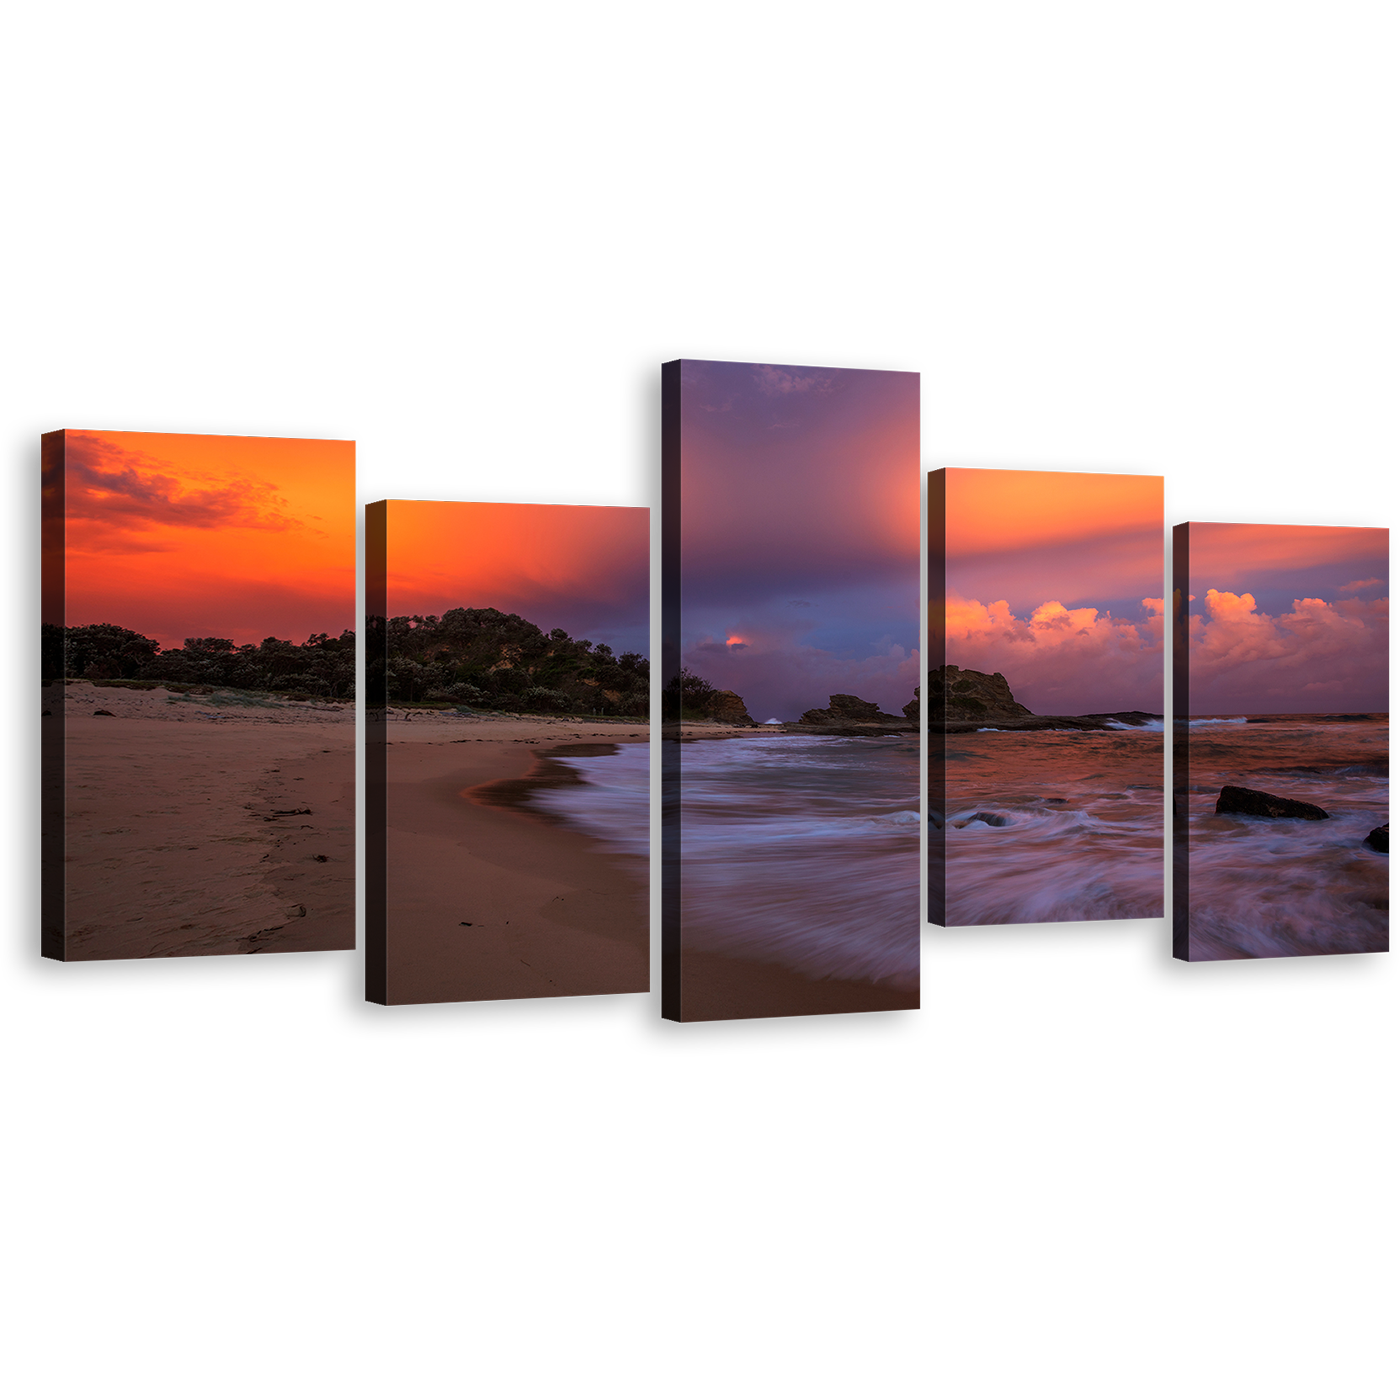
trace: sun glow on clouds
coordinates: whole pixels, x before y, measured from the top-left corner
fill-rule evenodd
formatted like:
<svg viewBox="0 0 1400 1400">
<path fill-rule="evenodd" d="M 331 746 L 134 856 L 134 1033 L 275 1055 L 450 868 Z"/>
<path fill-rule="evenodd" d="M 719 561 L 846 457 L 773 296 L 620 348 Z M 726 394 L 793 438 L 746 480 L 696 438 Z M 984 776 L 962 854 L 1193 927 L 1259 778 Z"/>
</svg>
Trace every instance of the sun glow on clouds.
<svg viewBox="0 0 1400 1400">
<path fill-rule="evenodd" d="M 1255 595 L 1208 588 L 1204 595 L 1204 612 L 1190 616 L 1191 711 L 1204 714 L 1232 703 L 1246 709 L 1283 712 L 1343 705 L 1364 710 L 1383 709 L 1386 703 L 1388 598 L 1367 602 L 1347 597 L 1332 603 L 1316 598 L 1294 599 L 1292 611 L 1274 617 L 1258 611 Z"/>
<path fill-rule="evenodd" d="M 1037 713 L 1076 713 L 1135 708 L 1161 713 L 1161 677 L 1164 625 L 1164 600 L 1144 597 L 1141 605 L 1146 615 L 1138 620 L 1118 617 L 1094 607 L 1067 608 L 1056 599 L 1043 602 L 1024 618 L 1014 615 L 1005 599 L 987 604 L 951 594 L 946 603 L 947 655 L 951 665 L 988 672 L 999 671 L 1012 680 L 1015 697 Z"/>
</svg>

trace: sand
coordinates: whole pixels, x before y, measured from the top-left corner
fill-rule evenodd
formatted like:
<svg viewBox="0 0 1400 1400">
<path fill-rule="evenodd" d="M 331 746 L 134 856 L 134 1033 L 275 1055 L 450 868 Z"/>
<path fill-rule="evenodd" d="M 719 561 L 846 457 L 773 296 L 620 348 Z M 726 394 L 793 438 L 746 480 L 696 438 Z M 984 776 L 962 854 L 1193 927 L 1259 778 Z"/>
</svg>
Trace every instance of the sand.
<svg viewBox="0 0 1400 1400">
<path fill-rule="evenodd" d="M 65 835 L 66 959 L 86 960 L 342 949 L 354 947 L 354 706 L 282 702 L 238 692 L 175 696 L 162 689 L 138 691 L 79 682 L 62 687 L 66 737 Z M 55 687 L 44 688 L 45 709 L 53 709 Z"/>
<path fill-rule="evenodd" d="M 79 683 L 62 687 L 66 722 L 68 959 L 81 960 L 353 948 L 354 944 L 354 706 L 278 700 L 235 692 L 188 696 Z M 488 718 L 402 710 L 390 712 L 388 1001 L 410 1003 L 644 992 L 649 987 L 648 862 L 618 854 L 521 802 L 540 784 L 575 780 L 551 753 L 600 753 L 600 746 L 647 741 L 648 727 L 634 722 Z M 814 980 L 772 965 L 694 951 L 684 955 L 686 1020 L 888 1009 L 917 1004 L 917 994 L 839 980 Z M 685 737 L 715 739 L 766 732 L 718 725 L 686 725 Z"/>
<path fill-rule="evenodd" d="M 609 852 L 591 838 L 521 804 L 538 783 L 574 780 L 547 756 L 553 752 L 599 753 L 599 746 L 647 741 L 646 724 L 447 716 L 425 711 L 391 711 L 387 727 L 387 885 L 385 1001 L 395 1004 L 643 992 L 649 988 L 648 863 Z"/>
</svg>

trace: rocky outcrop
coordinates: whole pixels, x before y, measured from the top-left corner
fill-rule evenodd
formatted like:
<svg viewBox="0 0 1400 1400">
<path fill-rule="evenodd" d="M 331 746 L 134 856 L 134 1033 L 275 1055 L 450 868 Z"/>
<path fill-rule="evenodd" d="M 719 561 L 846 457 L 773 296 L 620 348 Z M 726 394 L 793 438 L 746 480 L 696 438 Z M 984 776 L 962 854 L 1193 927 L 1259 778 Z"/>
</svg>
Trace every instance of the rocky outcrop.
<svg viewBox="0 0 1400 1400">
<path fill-rule="evenodd" d="M 1363 844 L 1378 853 L 1388 854 L 1388 821 L 1384 826 L 1373 829 L 1364 840 Z"/>
<path fill-rule="evenodd" d="M 902 707 L 902 713 L 911 721 L 916 724 L 920 722 L 920 688 L 916 687 L 913 699 Z"/>
<path fill-rule="evenodd" d="M 1001 673 L 988 674 L 949 665 L 930 672 L 930 719 L 958 721 L 1009 719 L 1033 715 L 1028 708 L 1016 702 L 1007 681 Z"/>
<path fill-rule="evenodd" d="M 1105 721 L 1113 720 L 1123 724 L 1135 727 L 1144 727 L 1154 722 L 1163 720 L 1163 715 L 1151 712 L 1133 711 L 1121 711 L 1088 715 L 1080 717 L 1087 719 Z"/>
<path fill-rule="evenodd" d="M 1316 805 L 1241 787 L 1225 786 L 1221 791 L 1215 810 L 1217 814 L 1238 814 L 1280 819 L 1320 820 L 1329 818 L 1329 813 Z"/>
<path fill-rule="evenodd" d="M 708 716 L 714 720 L 726 724 L 752 726 L 756 723 L 748 713 L 743 698 L 731 690 L 721 690 L 715 692 L 708 702 L 706 708 Z"/>
<path fill-rule="evenodd" d="M 862 700 L 855 696 L 839 694 L 829 696 L 829 707 L 825 709 L 812 709 L 803 713 L 800 722 L 804 724 L 873 724 L 899 722 L 899 717 L 882 712 L 876 703 Z"/>
</svg>

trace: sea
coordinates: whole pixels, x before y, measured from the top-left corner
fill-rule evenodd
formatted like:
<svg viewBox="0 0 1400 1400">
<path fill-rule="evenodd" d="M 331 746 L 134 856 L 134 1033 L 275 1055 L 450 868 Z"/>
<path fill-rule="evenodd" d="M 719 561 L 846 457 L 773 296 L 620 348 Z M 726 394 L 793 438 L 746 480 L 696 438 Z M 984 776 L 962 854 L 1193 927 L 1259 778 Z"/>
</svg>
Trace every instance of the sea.
<svg viewBox="0 0 1400 1400">
<path fill-rule="evenodd" d="M 954 927 L 1162 917 L 1164 910 L 1164 735 L 1161 721 L 1138 727 L 1119 725 L 1107 731 L 1004 731 L 993 728 L 946 737 L 946 792 L 938 794 L 936 774 L 931 774 L 929 916 L 932 922 Z"/>
<path fill-rule="evenodd" d="M 1234 959 L 1385 950 L 1388 946 L 1388 857 L 1363 845 L 1369 832 L 1388 823 L 1388 715 L 1338 719 L 1317 715 L 1220 715 L 1190 719 L 1185 783 L 1178 776 L 1178 801 L 1184 800 L 1189 865 L 1184 883 L 1191 959 Z M 1329 813 L 1328 820 L 1275 819 L 1214 813 L 1220 789 L 1229 784 L 1315 804 Z"/>
<path fill-rule="evenodd" d="M 774 963 L 810 976 L 901 983 L 916 980 L 920 964 L 919 753 L 917 738 L 781 735 L 688 740 L 681 743 L 682 917 L 686 947 Z M 649 745 L 633 743 L 602 757 L 556 756 L 585 780 L 579 785 L 547 789 L 535 800 L 616 851 L 645 856 Z"/>
</svg>

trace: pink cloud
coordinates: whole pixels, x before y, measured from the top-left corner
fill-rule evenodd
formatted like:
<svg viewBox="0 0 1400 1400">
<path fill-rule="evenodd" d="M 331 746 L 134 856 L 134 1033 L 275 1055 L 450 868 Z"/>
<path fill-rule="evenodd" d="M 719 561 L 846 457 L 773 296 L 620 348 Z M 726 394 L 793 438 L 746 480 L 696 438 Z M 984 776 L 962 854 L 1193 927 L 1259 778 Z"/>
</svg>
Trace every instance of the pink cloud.
<svg viewBox="0 0 1400 1400">
<path fill-rule="evenodd" d="M 1346 703 L 1356 709 L 1378 710 L 1386 707 L 1388 598 L 1365 602 L 1350 597 L 1331 604 L 1316 598 L 1294 599 L 1292 611 L 1275 617 L 1259 612 L 1254 595 L 1210 589 L 1204 594 L 1205 612 L 1190 618 L 1190 680 L 1192 712 L 1209 713 L 1232 706 L 1251 711 L 1308 711 L 1312 699 L 1347 696 Z"/>
<path fill-rule="evenodd" d="M 986 672 L 1001 671 L 1018 700 L 1039 714 L 1078 714 L 1130 708 L 1162 713 L 1164 603 L 1162 598 L 1143 598 L 1145 616 L 1139 619 L 1115 617 L 1094 607 L 1068 608 L 1053 598 L 1038 605 L 1025 619 L 1014 615 L 1005 599 L 988 604 L 950 594 L 946 604 L 947 658 L 950 664 Z"/>
<path fill-rule="evenodd" d="M 1343 594 L 1360 592 L 1381 585 L 1381 580 L 1377 578 L 1358 580 L 1341 585 L 1338 592 Z"/>
</svg>

